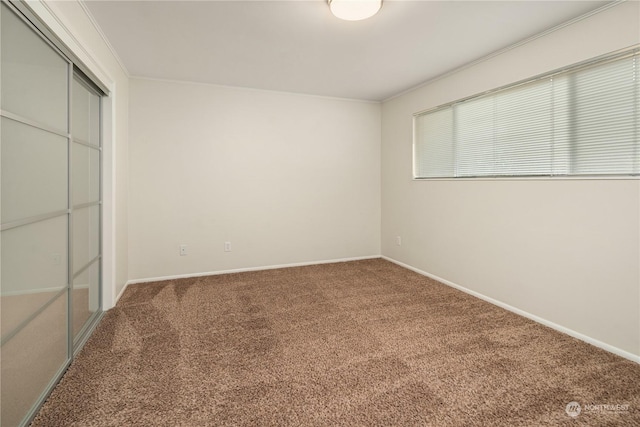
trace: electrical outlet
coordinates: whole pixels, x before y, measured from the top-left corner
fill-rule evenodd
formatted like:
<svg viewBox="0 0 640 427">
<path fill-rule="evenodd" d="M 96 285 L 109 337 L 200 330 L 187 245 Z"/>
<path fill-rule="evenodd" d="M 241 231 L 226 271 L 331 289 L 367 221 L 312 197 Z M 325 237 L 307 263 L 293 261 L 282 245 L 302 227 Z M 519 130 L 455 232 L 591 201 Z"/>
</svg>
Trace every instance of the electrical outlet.
<svg viewBox="0 0 640 427">
<path fill-rule="evenodd" d="M 396 236 L 396 244 L 397 246 L 401 246 L 402 245 L 402 241 L 401 236 Z"/>
<path fill-rule="evenodd" d="M 187 245 L 181 245 L 180 244 L 179 249 L 180 256 L 186 256 L 187 254 Z"/>
<path fill-rule="evenodd" d="M 224 242 L 224 251 L 227 252 L 231 252 L 231 242 L 227 241 L 228 242 Z"/>
</svg>

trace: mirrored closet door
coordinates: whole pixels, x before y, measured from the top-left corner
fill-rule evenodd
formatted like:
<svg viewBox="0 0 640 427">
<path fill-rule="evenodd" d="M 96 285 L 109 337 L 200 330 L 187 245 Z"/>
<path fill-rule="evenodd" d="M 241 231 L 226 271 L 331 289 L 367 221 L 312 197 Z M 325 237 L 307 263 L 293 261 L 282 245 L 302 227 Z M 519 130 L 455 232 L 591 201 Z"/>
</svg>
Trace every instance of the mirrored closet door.
<svg viewBox="0 0 640 427">
<path fill-rule="evenodd" d="M 0 320 L 1 330 L 0 353 L 0 424 L 4 426 L 26 425 L 62 374 L 101 313 L 101 188 L 100 93 L 74 67 L 73 63 L 51 45 L 13 6 L 1 2 L 0 135 L 0 224 Z"/>
</svg>

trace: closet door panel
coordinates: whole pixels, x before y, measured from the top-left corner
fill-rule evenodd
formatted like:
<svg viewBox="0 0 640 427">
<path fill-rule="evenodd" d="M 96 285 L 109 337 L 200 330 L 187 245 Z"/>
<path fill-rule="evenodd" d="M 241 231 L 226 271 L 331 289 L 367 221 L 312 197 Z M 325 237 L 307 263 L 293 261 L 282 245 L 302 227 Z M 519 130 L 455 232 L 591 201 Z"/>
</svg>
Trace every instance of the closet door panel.
<svg viewBox="0 0 640 427">
<path fill-rule="evenodd" d="M 9 119 L 1 117 L 1 206 L 2 222 L 6 223 L 68 209 L 68 185 L 67 181 L 68 171 L 68 145 L 67 138 Z"/>
<path fill-rule="evenodd" d="M 64 366 L 68 358 L 67 352 L 68 346 L 67 323 L 67 293 L 63 292 L 24 327 L 2 344 L 0 355 L 0 365 L 2 380 L 0 385 L 1 389 L 2 425 L 11 426 L 18 425 L 51 381 Z"/>
<path fill-rule="evenodd" d="M 2 90 L 1 109 L 59 131 L 68 132 L 68 83 L 69 63 L 20 18 L 3 5 L 1 16 L 2 40 L 2 67 L 1 80 Z"/>
<path fill-rule="evenodd" d="M 74 210 L 73 219 L 73 251 L 74 255 L 73 260 L 74 274 L 82 269 L 99 254 L 99 206 L 96 205 Z"/>
<path fill-rule="evenodd" d="M 73 166 L 72 170 L 73 182 L 73 206 L 100 201 L 100 153 L 97 148 L 90 147 L 77 143 L 73 143 Z"/>
<path fill-rule="evenodd" d="M 12 5 L 3 2 L 0 6 L 0 124 L 1 194 L 0 317 L 2 334 L 0 344 L 0 417 L 3 426 L 14 426 L 26 422 L 36 409 L 39 402 L 66 367 L 71 357 L 69 331 L 69 291 L 70 287 L 69 236 L 70 232 L 69 155 L 70 146 L 69 121 L 71 63 L 22 18 Z"/>
<path fill-rule="evenodd" d="M 100 261 L 94 261 L 91 265 L 76 276 L 73 281 L 73 290 L 72 294 L 73 302 L 73 329 L 74 337 L 78 336 L 85 324 L 99 308 L 100 265 Z"/>
</svg>

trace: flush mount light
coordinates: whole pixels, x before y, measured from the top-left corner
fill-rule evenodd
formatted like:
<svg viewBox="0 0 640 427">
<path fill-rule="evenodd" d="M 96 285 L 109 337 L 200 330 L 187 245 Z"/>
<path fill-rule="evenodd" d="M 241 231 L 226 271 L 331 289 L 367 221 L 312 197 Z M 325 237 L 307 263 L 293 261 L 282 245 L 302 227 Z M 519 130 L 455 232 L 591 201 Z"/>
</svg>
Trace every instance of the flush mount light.
<svg viewBox="0 0 640 427">
<path fill-rule="evenodd" d="M 331 11 L 336 17 L 345 20 L 354 21 L 366 19 L 376 14 L 380 9 L 382 4 L 382 0 L 327 0 Z"/>
</svg>

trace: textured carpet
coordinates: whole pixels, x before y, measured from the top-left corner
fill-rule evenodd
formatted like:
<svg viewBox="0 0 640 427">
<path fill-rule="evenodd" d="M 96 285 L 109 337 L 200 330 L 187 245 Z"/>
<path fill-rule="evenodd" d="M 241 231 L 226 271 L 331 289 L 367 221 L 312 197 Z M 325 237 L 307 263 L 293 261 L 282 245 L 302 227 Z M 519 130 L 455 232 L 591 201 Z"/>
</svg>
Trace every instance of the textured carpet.
<svg viewBox="0 0 640 427">
<path fill-rule="evenodd" d="M 33 422 L 33 426 L 359 426 L 503 426 L 579 425 L 602 426 L 640 425 L 640 366 L 378 258 L 371 260 L 167 281 L 130 286 L 114 309 L 109 311 Z M 571 401 L 579 402 L 581 413 L 571 418 L 564 409 Z"/>
</svg>

